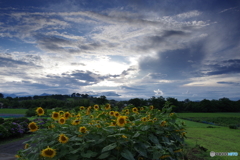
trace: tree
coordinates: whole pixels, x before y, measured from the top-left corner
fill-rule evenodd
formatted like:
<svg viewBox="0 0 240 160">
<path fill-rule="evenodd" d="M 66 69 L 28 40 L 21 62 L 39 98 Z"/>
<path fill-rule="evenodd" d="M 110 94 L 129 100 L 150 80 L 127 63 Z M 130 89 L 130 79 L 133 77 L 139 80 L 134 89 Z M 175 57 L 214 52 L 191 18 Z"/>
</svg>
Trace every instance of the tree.
<svg viewBox="0 0 240 160">
<path fill-rule="evenodd" d="M 103 95 L 98 98 L 97 99 L 97 104 L 102 105 L 108 103 L 108 99 L 107 101 L 106 96 Z"/>
<path fill-rule="evenodd" d="M 4 96 L 1 92 L 0 94 L 0 98 L 4 98 Z"/>
</svg>

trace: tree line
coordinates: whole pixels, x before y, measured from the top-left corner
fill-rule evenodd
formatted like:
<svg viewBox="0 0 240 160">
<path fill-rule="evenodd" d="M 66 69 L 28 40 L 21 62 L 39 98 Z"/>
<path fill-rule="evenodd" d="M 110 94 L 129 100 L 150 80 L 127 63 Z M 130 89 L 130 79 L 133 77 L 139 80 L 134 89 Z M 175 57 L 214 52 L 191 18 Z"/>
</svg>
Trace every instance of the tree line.
<svg viewBox="0 0 240 160">
<path fill-rule="evenodd" d="M 47 96 L 40 96 L 14 97 L 16 98 L 8 97 L 4 98 L 4 94 L 0 93 L 0 105 L 2 104 L 4 108 L 26 108 L 26 109 L 39 107 L 39 106 L 50 109 L 58 107 L 62 108 L 71 109 L 79 106 L 83 106 L 87 107 L 96 104 L 102 105 L 108 103 L 121 109 L 123 107 L 127 105 L 132 105 L 136 107 L 139 107 L 152 105 L 156 108 L 161 110 L 167 100 L 169 102 L 176 107 L 172 108 L 174 112 L 240 112 L 240 100 L 236 101 L 232 101 L 228 98 L 221 98 L 217 100 L 212 100 L 204 99 L 200 101 L 193 101 L 186 99 L 183 101 L 179 101 L 175 98 L 171 97 L 165 98 L 161 96 L 157 97 L 154 96 L 148 99 L 138 98 L 133 98 L 129 100 L 124 101 L 108 100 L 104 95 L 97 97 L 93 97 L 86 94 L 72 93 L 71 95 L 67 95 L 55 94 Z"/>
</svg>

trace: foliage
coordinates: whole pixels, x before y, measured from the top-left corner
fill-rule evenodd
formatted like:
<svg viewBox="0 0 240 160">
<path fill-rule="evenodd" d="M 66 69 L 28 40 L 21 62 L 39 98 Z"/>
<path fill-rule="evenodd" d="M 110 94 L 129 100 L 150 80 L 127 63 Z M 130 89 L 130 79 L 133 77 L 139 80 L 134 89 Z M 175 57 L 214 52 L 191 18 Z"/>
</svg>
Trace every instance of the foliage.
<svg viewBox="0 0 240 160">
<path fill-rule="evenodd" d="M 4 123 L 4 118 L 0 117 L 0 124 Z"/>
<path fill-rule="evenodd" d="M 173 113 L 170 114 L 172 108 L 169 103 L 166 103 L 162 111 L 145 106 L 141 109 L 133 108 L 129 106 L 124 108 L 121 112 L 111 110 L 103 105 L 90 107 L 84 110 L 80 110 L 77 114 L 73 115 L 73 110 L 69 111 L 70 116 L 63 112 L 59 113 L 62 117 L 57 120 L 52 119 L 48 122 L 42 125 L 45 127 L 36 131 L 34 130 L 39 127 L 34 123 L 29 127 L 37 133 L 28 141 L 26 143 L 30 144 L 29 148 L 22 150 L 18 152 L 19 159 L 46 159 L 43 157 L 50 157 L 55 160 L 59 159 L 70 160 L 76 160 L 83 159 L 87 160 L 94 159 L 114 159 L 118 160 L 123 159 L 133 160 L 141 157 L 147 159 L 157 159 L 167 157 L 175 158 L 180 157 L 184 142 L 185 132 L 184 124 L 180 124 L 176 123 L 177 116 Z M 32 143 L 38 143 L 38 147 L 32 147 Z"/>
<path fill-rule="evenodd" d="M 36 116 L 36 109 L 34 108 L 30 108 L 26 111 L 26 115 L 24 116 L 29 117 Z"/>
<path fill-rule="evenodd" d="M 24 129 L 20 124 L 13 122 L 7 121 L 9 122 L 4 122 L 3 125 L 8 131 L 10 134 L 10 136 L 18 136 L 23 134 L 24 133 Z"/>
<path fill-rule="evenodd" d="M 237 129 L 237 125 L 229 125 L 229 128 L 232 129 Z"/>
<path fill-rule="evenodd" d="M 0 124 L 0 139 L 3 138 L 5 138 L 9 136 L 8 130 L 4 127 L 5 126 Z"/>
</svg>

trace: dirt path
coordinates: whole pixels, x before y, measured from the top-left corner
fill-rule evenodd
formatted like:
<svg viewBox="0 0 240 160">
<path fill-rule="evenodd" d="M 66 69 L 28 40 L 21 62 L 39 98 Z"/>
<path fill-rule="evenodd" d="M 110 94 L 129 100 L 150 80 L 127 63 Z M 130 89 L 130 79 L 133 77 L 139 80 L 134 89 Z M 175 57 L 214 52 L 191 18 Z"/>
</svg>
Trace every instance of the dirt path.
<svg viewBox="0 0 240 160">
<path fill-rule="evenodd" d="M 30 139 L 32 137 L 28 137 L 21 139 L 17 141 L 6 143 L 8 144 L 4 144 L 0 145 L 0 160 L 16 160 L 16 158 L 14 157 L 17 153 L 19 150 L 24 148 L 23 142 L 24 142 Z"/>
</svg>

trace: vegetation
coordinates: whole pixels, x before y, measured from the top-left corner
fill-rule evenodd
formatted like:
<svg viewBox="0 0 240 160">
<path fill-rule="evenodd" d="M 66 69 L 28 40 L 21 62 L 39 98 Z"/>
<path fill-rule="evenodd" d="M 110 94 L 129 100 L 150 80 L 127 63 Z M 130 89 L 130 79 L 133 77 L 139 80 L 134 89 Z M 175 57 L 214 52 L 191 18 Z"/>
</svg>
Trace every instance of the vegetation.
<svg viewBox="0 0 240 160">
<path fill-rule="evenodd" d="M 19 151 L 17 156 L 20 159 L 44 159 L 46 158 L 71 160 L 84 159 L 115 159 L 117 160 L 124 159 L 128 160 L 143 159 L 149 160 L 154 159 L 164 159 L 182 157 L 182 152 L 184 144 L 185 130 L 184 123 L 176 123 L 177 115 L 171 112 L 172 109 L 169 103 L 167 102 L 161 111 L 151 106 L 149 107 L 145 106 L 139 109 L 133 106 L 127 106 L 120 112 L 111 109 L 110 105 L 96 105 L 86 108 L 82 106 L 78 112 L 72 110 L 68 112 L 59 111 L 51 114 L 52 119 L 44 124 L 43 122 L 38 123 L 34 122 L 29 123 L 29 127 L 30 131 L 35 133 L 35 136 L 27 142 L 28 147 Z M 43 113 L 41 108 L 37 109 L 39 116 Z M 33 143 L 38 143 L 38 147 L 31 147 Z"/>
</svg>

